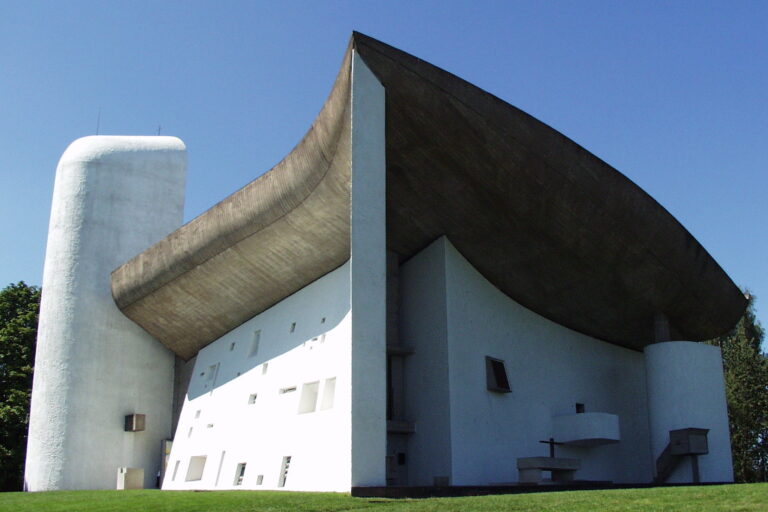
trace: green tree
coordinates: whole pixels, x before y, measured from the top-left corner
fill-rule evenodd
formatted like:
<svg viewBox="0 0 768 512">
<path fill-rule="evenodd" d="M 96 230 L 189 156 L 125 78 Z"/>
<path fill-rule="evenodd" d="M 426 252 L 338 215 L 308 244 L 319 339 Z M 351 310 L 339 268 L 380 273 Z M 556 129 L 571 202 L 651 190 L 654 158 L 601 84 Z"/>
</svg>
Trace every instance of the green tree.
<svg viewBox="0 0 768 512">
<path fill-rule="evenodd" d="M 0 490 L 5 491 L 21 490 L 23 485 L 23 469 L 25 456 L 36 337 L 40 297 L 40 288 L 26 285 L 23 281 L 16 284 L 12 284 L 0 291 Z"/>
<path fill-rule="evenodd" d="M 730 333 L 709 342 L 720 347 L 722 351 L 735 478 L 737 482 L 749 482 L 768 481 L 768 356 L 760 350 L 764 336 L 764 331 L 754 315 L 755 298 L 746 292 L 749 303 L 744 316 Z"/>
</svg>

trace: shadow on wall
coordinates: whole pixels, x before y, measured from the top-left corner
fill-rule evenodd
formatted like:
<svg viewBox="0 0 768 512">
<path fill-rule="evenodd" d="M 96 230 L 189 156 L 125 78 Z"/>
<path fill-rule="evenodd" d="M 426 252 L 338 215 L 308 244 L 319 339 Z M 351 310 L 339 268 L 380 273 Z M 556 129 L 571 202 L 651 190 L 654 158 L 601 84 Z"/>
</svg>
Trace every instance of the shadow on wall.
<svg viewBox="0 0 768 512">
<path fill-rule="evenodd" d="M 341 278 L 348 278 L 348 263 L 338 269 L 302 289 L 228 333 L 201 350 L 197 356 L 187 393 L 188 399 L 192 400 L 250 372 L 266 372 L 269 361 L 299 346 L 325 342 L 325 334 L 337 327 L 349 312 L 350 306 L 348 280 L 345 286 L 332 286 Z"/>
</svg>

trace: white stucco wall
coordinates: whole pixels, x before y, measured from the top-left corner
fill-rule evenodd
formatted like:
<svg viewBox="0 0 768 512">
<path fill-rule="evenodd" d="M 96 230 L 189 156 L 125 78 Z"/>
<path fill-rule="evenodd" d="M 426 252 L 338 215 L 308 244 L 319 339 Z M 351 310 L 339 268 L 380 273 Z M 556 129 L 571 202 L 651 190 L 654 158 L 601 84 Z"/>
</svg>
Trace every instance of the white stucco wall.
<svg viewBox="0 0 768 512">
<path fill-rule="evenodd" d="M 449 465 L 452 485 L 477 485 L 517 481 L 516 457 L 547 456 L 549 447 L 538 442 L 553 436 L 553 417 L 575 412 L 575 403 L 584 403 L 587 411 L 611 413 L 619 416 L 621 441 L 617 444 L 587 448 L 558 447 L 557 456 L 578 457 L 583 463 L 577 479 L 647 482 L 652 478 L 643 354 L 582 335 L 552 322 L 517 304 L 484 279 L 444 237 L 401 266 L 401 321 L 416 352 L 406 360 L 406 400 L 417 428 L 408 447 L 410 485 L 427 485 Z M 503 395 L 486 390 L 485 355 L 504 360 L 512 392 Z M 451 462 L 447 465 L 429 442 L 434 437 L 443 447 L 449 437 Z M 436 291 L 424 290 L 431 285 L 440 288 L 440 273 L 444 274 L 445 299 Z M 449 401 L 437 398 L 446 394 L 439 376 L 447 371 Z M 450 416 L 450 428 L 435 419 L 434 415 Z M 445 317 L 448 327 L 439 326 Z M 424 461 L 435 460 L 432 468 Z"/>
<path fill-rule="evenodd" d="M 351 407 L 350 402 L 351 362 L 350 266 L 348 262 L 228 333 L 199 352 L 179 421 L 164 482 L 163 489 L 274 489 L 316 491 L 349 491 L 351 475 Z M 318 389 L 314 412 L 300 412 L 303 385 L 317 382 Z M 200 480 L 185 480 L 193 457 L 207 458 Z M 292 456 L 285 487 L 277 486 L 284 456 Z M 240 463 L 247 464 L 241 485 L 235 485 L 235 473 Z M 258 331 L 258 351 L 253 352 Z"/>
<path fill-rule="evenodd" d="M 355 51 L 352 61 L 352 136 L 351 267 L 352 357 L 351 361 L 352 445 L 352 486 L 385 485 L 386 428 L 386 284 L 385 179 L 386 175 L 385 152 L 385 89 Z"/>
<path fill-rule="evenodd" d="M 652 344 L 646 347 L 647 381 L 650 419 L 652 453 L 658 458 L 669 442 L 669 431 L 691 427 L 709 429 L 708 438 L 709 454 L 698 456 L 701 482 L 733 482 L 732 461 L 725 389 L 720 348 L 700 343 L 678 341 Z M 692 483 L 692 469 L 689 458 L 685 457 L 668 479 L 668 483 Z"/>
<path fill-rule="evenodd" d="M 186 163 L 185 145 L 175 137 L 143 137 L 93 136 L 74 141 L 61 157 L 56 174 L 43 280 L 25 479 L 28 490 L 87 489 L 115 489 L 118 467 L 144 467 L 145 486 L 153 486 L 161 458 L 160 441 L 170 436 L 173 377 L 173 354 L 120 312 L 111 297 L 110 272 L 182 224 Z M 132 413 L 146 414 L 146 432 L 124 433 L 124 415 Z"/>
</svg>

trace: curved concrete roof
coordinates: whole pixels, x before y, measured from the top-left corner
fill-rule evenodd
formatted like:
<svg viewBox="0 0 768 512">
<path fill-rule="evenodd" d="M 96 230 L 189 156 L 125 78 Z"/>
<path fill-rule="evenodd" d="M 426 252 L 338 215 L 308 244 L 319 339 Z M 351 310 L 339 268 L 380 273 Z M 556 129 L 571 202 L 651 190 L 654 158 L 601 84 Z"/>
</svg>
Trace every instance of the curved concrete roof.
<svg viewBox="0 0 768 512">
<path fill-rule="evenodd" d="M 577 331 L 637 350 L 654 340 L 654 316 L 662 312 L 669 320 L 672 339 L 704 340 L 729 330 L 743 314 L 746 302 L 741 292 L 705 250 L 664 208 L 619 172 L 545 124 L 459 78 L 381 42 L 355 32 L 330 97 L 302 142 L 276 167 L 113 272 L 113 295 L 122 311 L 182 357 L 189 358 L 208 343 L 343 263 L 349 256 L 350 144 L 350 55 L 354 48 L 386 88 L 387 248 L 407 259 L 444 234 L 490 282 L 516 301 L 550 319 Z"/>
</svg>

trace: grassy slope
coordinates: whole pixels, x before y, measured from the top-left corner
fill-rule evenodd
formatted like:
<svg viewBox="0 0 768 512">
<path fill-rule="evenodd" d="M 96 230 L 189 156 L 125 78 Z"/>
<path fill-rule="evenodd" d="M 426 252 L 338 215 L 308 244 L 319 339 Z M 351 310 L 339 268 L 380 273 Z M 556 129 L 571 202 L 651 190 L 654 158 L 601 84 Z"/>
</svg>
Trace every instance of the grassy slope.
<svg viewBox="0 0 768 512">
<path fill-rule="evenodd" d="M 0 511 L 69 512 L 153 512 L 157 511 L 176 512 L 334 511 L 378 510 L 382 512 L 399 511 L 521 511 L 552 512 L 609 511 L 768 511 L 768 484 L 597 491 L 584 491 L 416 500 L 390 500 L 354 498 L 341 494 L 313 493 L 291 493 L 260 491 L 201 492 L 145 491 L 89 491 L 34 493 L 0 493 Z"/>
</svg>

